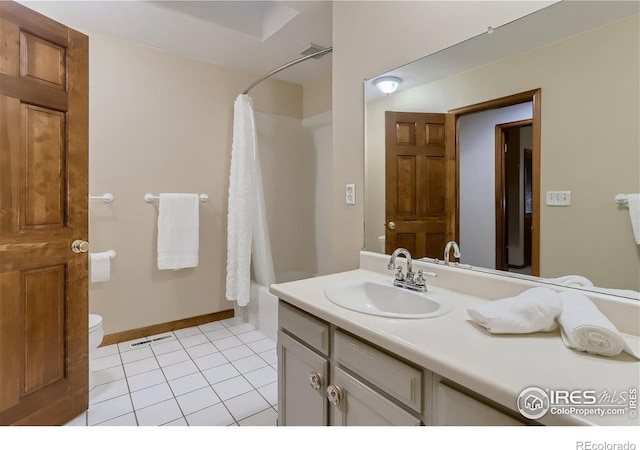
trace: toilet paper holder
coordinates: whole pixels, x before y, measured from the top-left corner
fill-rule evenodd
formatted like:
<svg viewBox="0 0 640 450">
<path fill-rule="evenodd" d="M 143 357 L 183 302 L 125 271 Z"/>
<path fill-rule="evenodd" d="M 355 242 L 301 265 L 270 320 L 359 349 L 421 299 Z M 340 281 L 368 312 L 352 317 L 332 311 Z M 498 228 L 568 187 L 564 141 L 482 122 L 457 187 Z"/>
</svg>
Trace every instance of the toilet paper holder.
<svg viewBox="0 0 640 450">
<path fill-rule="evenodd" d="M 114 198 L 112 194 L 110 193 L 106 193 L 100 196 L 89 196 L 89 200 L 101 200 L 105 203 L 109 203 L 113 202 Z"/>
<path fill-rule="evenodd" d="M 617 194 L 614 199 L 616 203 L 617 203 L 620 205 L 627 205 L 628 203 L 628 199 L 626 195 L 624 194 Z"/>
</svg>

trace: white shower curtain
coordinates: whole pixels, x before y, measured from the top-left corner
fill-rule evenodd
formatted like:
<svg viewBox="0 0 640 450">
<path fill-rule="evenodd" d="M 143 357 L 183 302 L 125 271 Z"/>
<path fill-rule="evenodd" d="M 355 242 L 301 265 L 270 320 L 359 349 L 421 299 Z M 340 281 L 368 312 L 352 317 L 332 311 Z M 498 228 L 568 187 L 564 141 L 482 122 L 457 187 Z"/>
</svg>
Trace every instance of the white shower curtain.
<svg viewBox="0 0 640 450">
<path fill-rule="evenodd" d="M 275 278 L 266 216 L 262 178 L 258 149 L 252 99 L 247 95 L 242 94 L 238 96 L 234 104 L 234 116 L 228 208 L 226 298 L 231 301 L 236 301 L 241 306 L 248 305 L 250 298 L 250 286 L 251 262 L 253 261 L 254 275 L 258 283 L 266 287 L 275 282 Z"/>
</svg>

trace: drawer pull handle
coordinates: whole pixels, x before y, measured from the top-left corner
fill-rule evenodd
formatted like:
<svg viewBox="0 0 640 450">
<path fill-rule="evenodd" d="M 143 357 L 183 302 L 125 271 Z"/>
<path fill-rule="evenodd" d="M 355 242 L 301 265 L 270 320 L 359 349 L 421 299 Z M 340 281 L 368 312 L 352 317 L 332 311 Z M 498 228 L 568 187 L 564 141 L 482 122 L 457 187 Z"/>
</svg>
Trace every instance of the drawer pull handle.
<svg viewBox="0 0 640 450">
<path fill-rule="evenodd" d="M 342 399 L 343 395 L 342 389 L 339 387 L 332 384 L 330 384 L 327 388 L 326 393 L 327 391 L 327 398 L 330 403 L 335 406 L 339 405 Z"/>
<path fill-rule="evenodd" d="M 309 373 L 309 381 L 312 388 L 316 391 L 320 391 L 322 388 L 323 380 L 322 375 L 314 371 L 313 371 Z"/>
</svg>

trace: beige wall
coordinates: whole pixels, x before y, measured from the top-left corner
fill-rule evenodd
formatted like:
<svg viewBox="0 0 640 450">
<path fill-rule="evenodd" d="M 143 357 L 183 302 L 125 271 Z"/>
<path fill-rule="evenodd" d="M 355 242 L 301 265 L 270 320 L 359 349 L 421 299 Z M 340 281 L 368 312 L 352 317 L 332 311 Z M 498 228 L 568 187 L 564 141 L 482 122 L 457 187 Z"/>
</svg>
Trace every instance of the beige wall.
<svg viewBox="0 0 640 450">
<path fill-rule="evenodd" d="M 486 31 L 489 26 L 496 27 L 541 8 L 553 2 L 519 2 L 515 1 L 493 2 L 472 1 L 464 2 L 430 1 L 426 2 L 382 1 L 376 2 L 340 1 L 333 4 L 333 84 L 332 88 L 333 110 L 333 164 L 332 265 L 334 271 L 353 269 L 358 266 L 358 253 L 364 242 L 364 210 L 363 206 L 364 180 L 364 129 L 363 80 L 367 79 Z M 357 205 L 345 205 L 344 192 L 346 183 L 356 183 Z"/>
<path fill-rule="evenodd" d="M 333 185 L 332 164 L 332 75 L 330 73 L 304 85 L 303 90 L 303 127 L 310 137 L 312 142 L 311 148 L 314 167 L 313 208 L 315 219 L 313 234 L 307 235 L 307 239 L 315 237 L 315 254 L 316 274 L 321 275 L 332 273 L 332 238 L 331 229 Z"/>
<path fill-rule="evenodd" d="M 331 96 L 332 80 L 330 73 L 304 85 L 303 104 L 303 118 L 309 118 L 332 110 L 332 100 Z"/>
<path fill-rule="evenodd" d="M 639 89 L 640 67 L 639 20 L 636 16 L 596 30 L 493 65 L 418 87 L 369 104 L 367 108 L 368 132 L 367 136 L 368 148 L 379 154 L 384 152 L 384 110 L 445 112 L 451 109 L 540 87 L 542 91 L 541 189 L 543 194 L 541 210 L 541 276 L 552 277 L 575 274 L 583 275 L 599 286 L 640 290 L 640 250 L 634 242 L 627 208 L 617 207 L 613 200 L 615 194 L 638 192 L 640 180 L 640 145 L 638 125 L 640 121 Z M 572 204 L 569 208 L 544 207 L 544 193 L 548 190 L 572 190 Z M 384 222 L 384 215 L 379 212 L 377 216 L 367 216 L 366 223 Z M 384 193 L 372 191 L 370 201 L 375 202 L 375 196 L 384 203 Z"/>
<path fill-rule="evenodd" d="M 110 191 L 116 199 L 109 205 L 93 200 L 90 205 L 90 236 L 92 252 L 115 250 L 118 254 L 112 265 L 111 282 L 90 284 L 90 312 L 102 315 L 107 334 L 233 308 L 233 304 L 223 297 L 226 266 L 226 218 L 233 106 L 234 98 L 259 76 L 202 62 L 90 32 L 90 193 L 95 196 Z M 145 192 L 203 192 L 209 194 L 209 202 L 201 205 L 199 268 L 176 271 L 158 271 L 155 260 L 156 230 L 158 203 L 148 204 L 143 199 Z M 302 117 L 302 86 L 270 79 L 251 91 L 256 110 L 299 122 Z"/>
</svg>

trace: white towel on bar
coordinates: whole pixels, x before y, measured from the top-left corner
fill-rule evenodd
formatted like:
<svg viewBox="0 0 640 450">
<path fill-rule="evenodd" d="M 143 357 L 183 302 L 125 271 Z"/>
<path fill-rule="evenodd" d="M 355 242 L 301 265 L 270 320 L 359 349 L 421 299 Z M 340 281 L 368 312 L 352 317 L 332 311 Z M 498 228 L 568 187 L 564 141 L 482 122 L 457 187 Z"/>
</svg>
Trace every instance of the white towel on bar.
<svg viewBox="0 0 640 450">
<path fill-rule="evenodd" d="M 159 270 L 170 269 L 176 270 L 186 268 L 198 267 L 199 235 L 199 195 L 192 194 L 161 193 L 159 197 L 158 233 L 157 244 L 157 262 Z"/>
<path fill-rule="evenodd" d="M 562 328 L 562 339 L 567 347 L 575 350 L 606 356 L 614 356 L 624 351 L 640 359 L 639 353 L 631 349 L 621 334 L 605 315 L 601 313 L 592 301 L 582 294 L 575 292 L 564 292 L 560 294 L 563 304 L 563 310 L 558 320 Z"/>
<path fill-rule="evenodd" d="M 626 194 L 627 200 L 627 205 L 629 209 L 630 219 L 636 244 L 640 246 L 640 194 Z"/>
<path fill-rule="evenodd" d="M 467 312 L 472 321 L 484 327 L 492 333 L 497 334 L 515 333 L 516 334 L 552 331 L 557 328 L 556 320 L 562 311 L 562 302 L 557 292 L 549 288 L 544 287 L 530 288 L 517 296 L 493 301 L 474 307 L 468 308 Z"/>
</svg>

